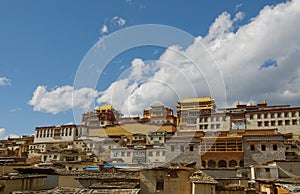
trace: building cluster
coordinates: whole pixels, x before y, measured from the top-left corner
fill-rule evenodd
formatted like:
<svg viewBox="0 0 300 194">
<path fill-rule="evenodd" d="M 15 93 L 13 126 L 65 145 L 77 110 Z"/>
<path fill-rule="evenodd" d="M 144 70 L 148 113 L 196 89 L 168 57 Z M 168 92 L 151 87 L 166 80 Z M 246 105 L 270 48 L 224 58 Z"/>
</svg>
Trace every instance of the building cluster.
<svg viewBox="0 0 300 194">
<path fill-rule="evenodd" d="M 53 168 L 59 173 L 75 176 L 73 184 L 81 188 L 98 189 L 109 189 L 103 185 L 109 185 L 113 188 L 133 189 L 134 193 L 221 193 L 226 190 L 235 190 L 240 193 L 254 193 L 258 191 L 268 193 L 278 193 L 288 191 L 287 187 L 297 187 L 300 182 L 300 155 L 300 107 L 292 107 L 288 105 L 269 106 L 265 100 L 261 103 L 248 105 L 239 103 L 233 108 L 217 108 L 214 99 L 208 97 L 182 99 L 177 104 L 176 115 L 171 108 L 166 107 L 162 104 L 154 104 L 144 111 L 142 116 L 130 117 L 125 117 L 110 104 L 106 104 L 82 114 L 82 125 L 69 125 L 36 127 L 34 136 L 25 136 L 18 138 L 0 141 L 0 163 L 8 165 L 19 164 Z M 120 186 L 113 187 L 114 183 L 101 183 L 100 178 L 82 177 L 80 173 L 90 170 L 110 173 L 117 171 L 139 171 L 139 181 L 133 181 L 132 187 Z M 127 180 L 117 179 L 120 184 Z M 88 179 L 87 183 L 82 183 Z"/>
</svg>

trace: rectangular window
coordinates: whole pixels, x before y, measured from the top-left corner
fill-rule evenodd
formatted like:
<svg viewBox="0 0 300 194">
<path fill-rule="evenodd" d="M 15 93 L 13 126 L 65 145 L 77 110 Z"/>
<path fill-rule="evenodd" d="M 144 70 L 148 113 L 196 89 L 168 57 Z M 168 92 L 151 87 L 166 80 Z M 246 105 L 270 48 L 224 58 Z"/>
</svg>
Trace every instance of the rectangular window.
<svg viewBox="0 0 300 194">
<path fill-rule="evenodd" d="M 285 112 L 284 115 L 284 117 L 289 117 L 289 112 Z"/>
<path fill-rule="evenodd" d="M 194 151 L 194 146 L 192 145 L 189 146 L 189 151 Z"/>
<path fill-rule="evenodd" d="M 269 126 L 269 121 L 265 121 L 264 124 L 264 126 Z"/>
<path fill-rule="evenodd" d="M 156 183 L 156 190 L 158 191 L 159 190 L 163 190 L 164 188 L 164 181 L 162 180 L 158 180 Z"/>
<path fill-rule="evenodd" d="M 131 156 L 131 152 L 127 152 L 127 157 L 130 157 Z"/>
<path fill-rule="evenodd" d="M 175 151 L 175 146 L 173 145 L 171 145 L 171 150 L 172 152 Z"/>
<path fill-rule="evenodd" d="M 257 122 L 258 127 L 261 127 L 262 126 L 262 122 L 260 121 Z"/>
<path fill-rule="evenodd" d="M 149 151 L 148 153 L 148 157 L 149 155 L 150 157 L 154 155 L 153 154 L 152 151 Z"/>
<path fill-rule="evenodd" d="M 283 124 L 282 120 L 278 120 L 278 126 L 282 126 L 282 122 Z"/>
<path fill-rule="evenodd" d="M 285 120 L 285 125 L 290 125 L 290 120 Z"/>
<path fill-rule="evenodd" d="M 160 152 L 158 151 L 156 151 L 156 155 L 157 157 L 160 156 Z"/>
<path fill-rule="evenodd" d="M 261 144 L 261 151 L 266 151 L 266 145 L 265 144 Z"/>
<path fill-rule="evenodd" d="M 297 119 L 293 119 L 292 122 L 293 125 L 297 125 Z"/>
<path fill-rule="evenodd" d="M 273 151 L 277 151 L 278 149 L 278 145 L 277 144 L 273 144 Z"/>
<path fill-rule="evenodd" d="M 275 126 L 276 124 L 276 122 L 275 121 L 271 121 L 271 126 Z"/>
<path fill-rule="evenodd" d="M 270 172 L 270 168 L 265 168 L 265 172 Z"/>
<path fill-rule="evenodd" d="M 250 150 L 253 151 L 255 151 L 255 145 L 253 144 L 250 145 Z"/>
</svg>

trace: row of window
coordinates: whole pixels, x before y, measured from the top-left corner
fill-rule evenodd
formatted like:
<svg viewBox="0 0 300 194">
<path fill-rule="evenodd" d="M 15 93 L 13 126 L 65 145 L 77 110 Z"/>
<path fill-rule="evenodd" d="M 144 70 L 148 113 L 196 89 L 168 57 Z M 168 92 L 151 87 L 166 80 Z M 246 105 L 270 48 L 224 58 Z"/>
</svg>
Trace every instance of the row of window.
<svg viewBox="0 0 300 194">
<path fill-rule="evenodd" d="M 57 155 L 53 155 L 53 158 L 52 155 L 47 155 L 49 156 L 45 155 L 44 156 L 44 160 L 47 160 L 47 158 L 51 158 L 55 160 L 59 159 L 58 158 L 58 156 Z"/>
<path fill-rule="evenodd" d="M 200 124 L 199 127 L 199 129 L 221 129 L 221 124 L 209 124 L 211 125 L 207 124 Z"/>
<path fill-rule="evenodd" d="M 258 121 L 257 124 L 258 127 L 269 126 L 281 126 L 286 125 L 284 126 L 293 125 L 298 125 L 299 121 L 297 119 L 294 119 L 290 120 L 281 120 L 275 121 L 277 120 L 263 121 Z"/>
<path fill-rule="evenodd" d="M 45 146 L 45 144 L 41 144 L 43 145 L 31 145 L 30 144 L 29 149 L 35 149 L 44 148 Z"/>
<path fill-rule="evenodd" d="M 194 151 L 194 145 L 190 145 L 187 147 L 189 151 Z M 185 149 L 186 146 L 181 145 L 179 148 L 182 153 L 183 151 L 184 153 Z M 175 145 L 171 145 L 170 148 L 171 148 L 171 152 L 174 152 L 176 148 L 176 146 Z"/>
<path fill-rule="evenodd" d="M 218 168 L 234 167 L 239 166 L 243 167 L 244 166 L 244 162 L 243 160 L 239 161 L 239 163 L 235 160 L 231 160 L 228 162 L 225 160 L 219 160 L 217 163 L 215 160 L 211 160 L 207 161 L 202 160 L 201 163 L 203 167 L 208 168 L 213 168 L 220 167 Z"/>
<path fill-rule="evenodd" d="M 218 116 L 220 117 L 213 116 L 215 117 L 204 117 L 200 119 L 200 122 L 203 122 L 201 123 L 206 122 L 210 122 L 208 121 L 215 122 L 224 122 L 226 120 L 224 116 Z"/>
<path fill-rule="evenodd" d="M 36 134 L 36 138 L 43 138 L 47 137 L 60 136 L 72 136 L 73 134 L 73 129 L 71 128 L 65 128 L 67 129 L 63 129 L 59 131 L 56 131 L 52 129 L 44 130 L 37 130 Z M 77 130 L 76 133 L 78 133 Z"/>
<path fill-rule="evenodd" d="M 291 111 L 287 112 L 269 113 L 253 114 L 250 114 L 249 117 L 251 119 L 256 119 L 273 118 L 286 118 L 295 117 L 299 117 L 299 115 L 300 115 L 298 111 Z"/>
<path fill-rule="evenodd" d="M 210 121 L 211 122 L 224 122 L 226 120 L 224 116 L 219 116 L 221 117 L 203 117 L 199 119 L 199 122 L 202 123 L 206 123 Z M 197 118 L 182 117 L 182 122 L 187 122 L 189 124 L 196 124 L 197 122 Z"/>
<path fill-rule="evenodd" d="M 161 156 L 165 156 L 165 151 L 149 151 L 148 153 L 148 157 L 152 157 L 154 156 L 158 157 Z M 125 157 L 131 157 L 132 153 L 133 152 L 114 152 L 113 155 L 115 157 L 120 157 L 118 156 Z M 133 155 L 135 155 L 134 153 Z"/>
<path fill-rule="evenodd" d="M 267 149 L 267 145 L 265 144 L 260 144 L 260 151 L 266 151 Z M 272 149 L 273 151 L 277 151 L 278 149 L 278 144 L 277 143 L 273 143 L 272 145 Z M 250 144 L 250 151 L 256 151 L 257 147 L 257 146 L 254 145 L 256 144 Z"/>
</svg>

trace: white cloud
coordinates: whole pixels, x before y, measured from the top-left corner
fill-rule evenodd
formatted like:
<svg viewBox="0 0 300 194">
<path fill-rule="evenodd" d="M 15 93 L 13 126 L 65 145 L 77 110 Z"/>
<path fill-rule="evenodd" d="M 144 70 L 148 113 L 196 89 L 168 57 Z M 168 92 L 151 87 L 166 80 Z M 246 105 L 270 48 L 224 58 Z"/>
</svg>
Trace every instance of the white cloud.
<svg viewBox="0 0 300 194">
<path fill-rule="evenodd" d="M 124 27 L 126 23 L 126 20 L 125 19 L 118 16 L 114 16 L 109 22 L 109 19 L 107 18 L 105 19 L 103 24 L 101 28 L 100 29 L 100 40 L 102 37 L 102 35 L 104 35 L 110 32 L 113 32 L 119 29 Z"/>
<path fill-rule="evenodd" d="M 0 86 L 10 86 L 11 84 L 11 80 L 5 77 L 0 77 Z"/>
<path fill-rule="evenodd" d="M 19 136 L 15 134 L 10 134 L 5 136 L 6 130 L 5 128 L 0 128 L 0 140 L 6 140 L 9 138 L 7 137 L 14 138 L 18 138 Z"/>
<path fill-rule="evenodd" d="M 126 24 L 126 20 L 125 19 L 118 16 L 114 16 L 111 20 L 111 25 L 113 26 L 122 27 Z"/>
<path fill-rule="evenodd" d="M 300 91 L 300 38 L 298 21 L 300 17 L 300 1 L 289 1 L 272 7 L 267 6 L 261 10 L 259 14 L 248 23 L 239 27 L 235 32 L 233 25 L 238 21 L 244 18 L 244 14 L 240 12 L 233 17 L 226 12 L 219 15 L 210 27 L 207 35 L 203 37 L 196 37 L 194 43 L 184 50 L 175 46 L 168 48 L 154 65 L 140 60 L 134 60 L 128 74 L 115 82 L 103 93 L 97 102 L 109 101 L 116 105 L 119 110 L 136 114 L 154 102 L 161 102 L 174 108 L 178 99 L 185 97 L 204 96 L 210 94 L 212 87 L 217 91 L 223 91 L 220 85 L 215 81 L 218 77 L 217 70 L 219 70 L 225 83 L 227 96 L 227 104 L 232 105 L 235 101 L 254 102 L 261 102 L 266 99 L 273 104 L 285 104 L 289 103 L 299 105 Z M 277 63 L 270 68 L 260 68 L 268 59 Z M 202 46 L 203 45 L 208 49 L 214 58 L 213 61 Z M 224 102 L 217 102 L 220 107 Z M 213 62 L 218 63 L 216 67 Z"/>
<path fill-rule="evenodd" d="M 103 34 L 108 33 L 108 29 L 107 25 L 104 24 L 101 29 L 100 32 L 101 30 L 101 34 Z"/>
<path fill-rule="evenodd" d="M 50 113 L 55 114 L 66 111 L 74 107 L 79 107 L 83 109 L 88 109 L 94 101 L 98 94 L 94 89 L 88 88 L 75 89 L 71 86 L 65 86 L 59 87 L 49 92 L 45 86 L 38 86 L 34 92 L 32 99 L 27 103 L 33 106 L 35 111 L 47 112 Z"/>
</svg>

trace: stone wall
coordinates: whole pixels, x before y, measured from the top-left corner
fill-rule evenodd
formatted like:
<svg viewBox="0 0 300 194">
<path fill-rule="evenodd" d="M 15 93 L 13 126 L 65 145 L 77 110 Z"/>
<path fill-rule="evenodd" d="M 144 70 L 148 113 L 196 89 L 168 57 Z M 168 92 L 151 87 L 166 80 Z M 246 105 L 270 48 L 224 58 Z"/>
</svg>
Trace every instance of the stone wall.
<svg viewBox="0 0 300 194">
<path fill-rule="evenodd" d="M 243 137 L 244 151 L 244 164 L 245 166 L 254 165 L 260 165 L 269 161 L 278 160 L 285 160 L 285 156 L 284 141 L 283 136 L 278 134 L 279 135 L 276 134 L 272 135 L 244 135 Z M 276 149 L 272 146 L 276 143 Z"/>
</svg>

